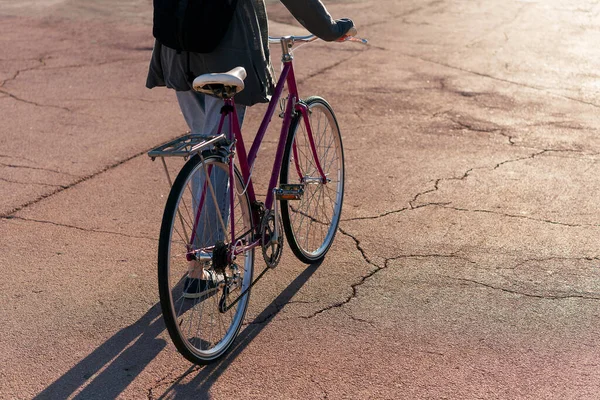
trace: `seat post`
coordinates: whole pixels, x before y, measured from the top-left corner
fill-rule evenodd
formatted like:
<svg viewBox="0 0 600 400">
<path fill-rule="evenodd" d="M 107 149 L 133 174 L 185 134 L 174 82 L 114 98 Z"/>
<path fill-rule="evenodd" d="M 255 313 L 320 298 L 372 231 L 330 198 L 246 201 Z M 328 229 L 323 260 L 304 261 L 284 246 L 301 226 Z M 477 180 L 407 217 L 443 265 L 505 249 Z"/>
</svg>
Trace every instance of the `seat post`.
<svg viewBox="0 0 600 400">
<path fill-rule="evenodd" d="M 232 140 L 236 139 L 236 132 L 240 132 L 240 126 L 237 114 L 235 107 L 235 103 L 233 97 L 224 99 L 224 104 L 220 112 L 222 114 L 221 119 L 223 121 L 228 117 L 229 127 L 229 132 L 227 133 L 228 139 Z"/>
<path fill-rule="evenodd" d="M 290 51 L 294 43 L 294 38 L 291 36 L 285 36 L 281 38 L 282 54 L 282 62 L 284 63 L 289 62 L 293 60 L 293 56 Z"/>
</svg>

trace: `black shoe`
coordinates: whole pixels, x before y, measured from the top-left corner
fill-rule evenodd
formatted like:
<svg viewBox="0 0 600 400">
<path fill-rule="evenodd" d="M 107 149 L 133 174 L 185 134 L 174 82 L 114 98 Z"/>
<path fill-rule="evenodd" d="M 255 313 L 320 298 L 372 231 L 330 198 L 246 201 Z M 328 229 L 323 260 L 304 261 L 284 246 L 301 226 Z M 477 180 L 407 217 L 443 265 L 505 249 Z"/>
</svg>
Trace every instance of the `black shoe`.
<svg viewBox="0 0 600 400">
<path fill-rule="evenodd" d="M 213 279 L 208 280 L 193 278 L 186 277 L 184 284 L 183 297 L 188 298 L 198 298 L 205 295 L 209 295 L 208 291 L 217 287 L 217 286 Z"/>
</svg>

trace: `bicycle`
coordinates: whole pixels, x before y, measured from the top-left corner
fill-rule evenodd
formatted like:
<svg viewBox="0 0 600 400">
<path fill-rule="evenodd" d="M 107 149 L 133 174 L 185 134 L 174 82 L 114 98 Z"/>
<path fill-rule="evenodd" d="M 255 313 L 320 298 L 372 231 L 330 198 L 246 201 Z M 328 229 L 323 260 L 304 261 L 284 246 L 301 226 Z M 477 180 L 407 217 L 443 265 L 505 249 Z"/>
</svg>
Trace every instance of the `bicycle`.
<svg viewBox="0 0 600 400">
<path fill-rule="evenodd" d="M 171 188 L 163 215 L 158 248 L 158 278 L 161 309 L 170 336 L 178 351 L 193 364 L 207 364 L 223 356 L 235 340 L 245 317 L 251 289 L 269 269 L 276 267 L 282 254 L 284 233 L 294 255 L 303 263 L 316 263 L 323 259 L 333 243 L 341 215 L 344 189 L 344 160 L 341 134 L 332 108 L 324 98 L 314 96 L 300 101 L 294 73 L 292 49 L 295 44 L 311 42 L 317 39 L 314 35 L 269 38 L 270 43 L 281 43 L 283 67 L 271 100 L 250 151 L 246 152 L 234 103 L 234 95 L 242 89 L 245 72 L 241 66 L 223 74 L 207 74 L 197 77 L 192 85 L 198 91 L 224 99 L 217 135 L 208 136 L 189 134 L 151 150 L 148 154 L 153 159 L 161 157 Z M 281 107 L 282 127 L 266 198 L 264 204 L 257 200 L 252 180 L 253 167 L 258 151 L 287 83 L 288 95 Z M 164 158 L 175 156 L 189 158 L 172 183 Z M 254 280 L 254 250 L 260 246 L 266 266 Z M 228 133 L 220 133 L 227 117 L 231 128 Z M 354 37 L 355 31 L 344 40 L 367 42 Z"/>
</svg>

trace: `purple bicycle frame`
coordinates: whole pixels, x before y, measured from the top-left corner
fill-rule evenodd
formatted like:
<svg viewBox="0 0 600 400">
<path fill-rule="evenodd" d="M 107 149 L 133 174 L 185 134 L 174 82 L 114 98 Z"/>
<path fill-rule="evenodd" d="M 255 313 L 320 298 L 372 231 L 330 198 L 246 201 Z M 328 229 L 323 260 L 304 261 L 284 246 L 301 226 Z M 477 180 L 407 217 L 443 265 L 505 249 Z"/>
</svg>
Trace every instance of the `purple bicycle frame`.
<svg viewBox="0 0 600 400">
<path fill-rule="evenodd" d="M 224 100 L 226 112 L 221 115 L 218 131 L 220 133 L 224 125 L 225 118 L 229 118 L 230 131 L 227 138 L 231 139 L 232 133 L 236 143 L 236 153 L 239 158 L 239 164 L 246 189 L 251 204 L 256 203 L 256 196 L 251 178 L 251 172 L 259 149 L 283 92 L 286 82 L 288 87 L 288 98 L 274 163 L 265 202 L 265 209 L 270 210 L 275 200 L 273 190 L 277 184 L 283 159 L 287 135 L 292 121 L 294 110 L 301 114 L 305 124 L 313 158 L 323 183 L 328 183 L 317 155 L 312 129 L 309 120 L 309 115 L 307 106 L 297 100 L 299 98 L 292 61 L 286 61 L 266 112 L 249 152 L 246 151 L 233 98 Z M 231 242 L 235 241 L 234 190 L 229 191 L 231 226 Z M 293 152 L 296 163 L 295 167 L 300 181 L 304 181 L 297 159 L 297 150 L 294 143 Z M 234 165 L 232 161 L 229 165 L 229 182 L 234 182 Z M 258 240 L 244 248 L 246 249 L 258 246 L 260 241 Z M 253 210 L 253 220 L 258 221 L 257 210 Z M 246 250 L 235 249 L 238 254 Z M 194 231 L 198 222 L 194 222 Z M 204 197 L 205 187 L 202 192 Z"/>
</svg>

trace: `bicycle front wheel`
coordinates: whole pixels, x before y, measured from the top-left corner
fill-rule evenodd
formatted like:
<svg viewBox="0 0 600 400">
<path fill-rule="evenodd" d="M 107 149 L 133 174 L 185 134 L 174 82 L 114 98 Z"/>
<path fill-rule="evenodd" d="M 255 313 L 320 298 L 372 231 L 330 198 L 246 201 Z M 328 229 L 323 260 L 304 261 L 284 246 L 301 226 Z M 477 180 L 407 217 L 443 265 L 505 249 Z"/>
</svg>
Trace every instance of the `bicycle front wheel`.
<svg viewBox="0 0 600 400">
<path fill-rule="evenodd" d="M 250 250 L 238 255 L 233 263 L 229 262 L 224 271 L 215 271 L 210 259 L 212 252 L 219 246 L 241 246 L 250 242 L 252 221 L 249 199 L 244 192 L 241 176 L 235 168 L 233 185 L 229 181 L 229 165 L 218 156 L 207 156 L 203 162 L 197 154 L 186 163 L 174 182 L 165 207 L 160 234 L 158 257 L 158 277 L 160 302 L 164 320 L 170 336 L 178 351 L 192 363 L 205 364 L 213 361 L 224 355 L 233 342 L 244 320 L 249 298 L 249 292 L 239 297 L 251 284 L 253 272 L 254 252 Z M 201 281 L 191 279 L 193 273 L 196 278 L 203 274 L 204 269 L 215 279 Z M 204 254 L 203 261 L 189 261 L 189 253 Z M 231 243 L 231 223 L 235 224 L 235 243 Z M 234 206 L 230 207 L 229 190 L 234 190 Z M 239 298 L 238 302 L 228 309 L 224 309 L 223 304 L 230 305 Z"/>
<path fill-rule="evenodd" d="M 316 263 L 324 258 L 332 243 L 336 234 L 341 214 L 344 189 L 344 159 L 341 135 L 337 121 L 331 106 L 321 97 L 311 97 L 305 100 L 308 110 L 308 117 L 314 145 L 314 153 L 304 117 L 300 112 L 292 120 L 286 144 L 280 178 L 280 183 L 299 185 L 303 188 L 304 192 L 300 200 L 281 200 L 282 220 L 287 240 L 293 252 L 300 261 L 307 263 Z M 319 165 L 327 180 L 322 180 Z"/>
</svg>

